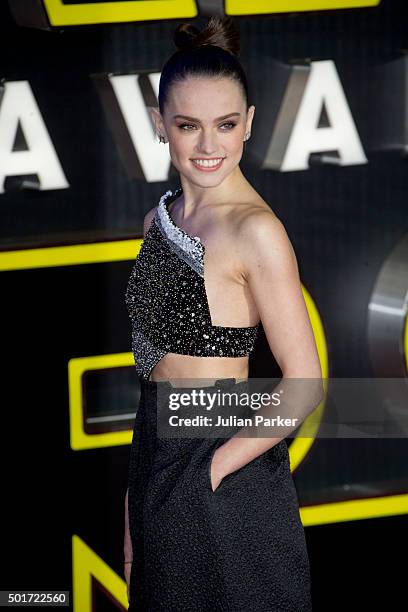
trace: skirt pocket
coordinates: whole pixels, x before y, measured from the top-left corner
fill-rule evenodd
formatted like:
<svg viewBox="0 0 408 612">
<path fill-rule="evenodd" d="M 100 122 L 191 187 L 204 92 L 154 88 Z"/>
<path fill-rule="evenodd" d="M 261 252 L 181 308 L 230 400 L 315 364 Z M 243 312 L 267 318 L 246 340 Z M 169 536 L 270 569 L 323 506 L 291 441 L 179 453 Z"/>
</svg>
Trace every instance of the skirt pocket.
<svg viewBox="0 0 408 612">
<path fill-rule="evenodd" d="M 259 470 L 259 466 L 263 460 L 261 455 L 253 459 L 248 463 L 240 467 L 223 477 L 223 478 L 215 490 L 212 489 L 211 480 L 211 472 L 212 462 L 215 452 L 226 441 L 223 439 L 212 449 L 206 464 L 206 486 L 212 495 L 216 495 L 226 488 L 230 489 L 234 487 L 234 482 L 237 478 L 240 481 L 246 481 L 250 483 L 252 475 Z"/>
<path fill-rule="evenodd" d="M 206 472 L 205 487 L 209 489 L 212 494 L 214 494 L 218 490 L 222 483 L 222 480 L 219 484 L 217 488 L 213 492 L 211 481 L 211 475 L 212 461 L 215 453 L 218 448 L 221 444 L 220 440 L 215 442 L 213 449 L 212 447 L 209 455 L 205 464 L 206 466 Z"/>
</svg>

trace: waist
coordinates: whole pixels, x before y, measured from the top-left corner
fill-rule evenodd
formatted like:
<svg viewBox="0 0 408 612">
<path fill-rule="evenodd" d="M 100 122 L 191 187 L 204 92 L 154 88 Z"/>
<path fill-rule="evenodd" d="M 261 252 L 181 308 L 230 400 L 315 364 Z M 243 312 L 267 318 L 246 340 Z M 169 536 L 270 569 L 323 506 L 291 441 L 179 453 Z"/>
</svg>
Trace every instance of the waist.
<svg viewBox="0 0 408 612">
<path fill-rule="evenodd" d="M 165 380 L 190 380 L 194 383 L 196 379 L 201 386 L 201 381 L 208 380 L 208 384 L 213 384 L 216 380 L 229 378 L 242 379 L 248 378 L 249 366 L 249 356 L 233 357 L 205 357 L 185 355 L 173 353 L 167 353 L 155 366 L 151 372 L 149 379 L 154 381 Z"/>
<path fill-rule="evenodd" d="M 249 378 L 241 378 L 229 377 L 227 378 L 222 378 L 212 379 L 208 378 L 204 379 L 199 378 L 191 379 L 174 379 L 174 378 L 167 380 L 150 380 L 140 379 L 141 386 L 144 390 L 155 391 L 158 389 L 163 389 L 171 391 L 172 389 L 183 390 L 188 390 L 194 388 L 205 388 L 208 390 L 222 388 L 244 388 L 248 383 Z"/>
</svg>

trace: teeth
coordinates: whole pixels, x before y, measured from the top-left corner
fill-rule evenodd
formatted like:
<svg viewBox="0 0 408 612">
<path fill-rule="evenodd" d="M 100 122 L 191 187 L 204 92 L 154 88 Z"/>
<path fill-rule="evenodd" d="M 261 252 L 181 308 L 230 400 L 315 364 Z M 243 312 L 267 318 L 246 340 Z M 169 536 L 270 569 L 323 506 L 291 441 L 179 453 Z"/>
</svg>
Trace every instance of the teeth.
<svg viewBox="0 0 408 612">
<path fill-rule="evenodd" d="M 218 165 L 222 160 L 222 158 L 218 158 L 220 159 L 212 160 L 193 160 L 194 163 L 201 166 L 206 167 L 212 167 Z"/>
</svg>

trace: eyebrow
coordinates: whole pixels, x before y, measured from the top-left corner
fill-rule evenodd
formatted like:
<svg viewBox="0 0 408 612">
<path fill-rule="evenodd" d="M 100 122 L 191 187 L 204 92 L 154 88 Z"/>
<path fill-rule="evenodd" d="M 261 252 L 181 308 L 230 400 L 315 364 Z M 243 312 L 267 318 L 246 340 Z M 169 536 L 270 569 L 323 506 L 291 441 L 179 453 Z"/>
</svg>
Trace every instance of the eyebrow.
<svg viewBox="0 0 408 612">
<path fill-rule="evenodd" d="M 200 120 L 199 119 L 188 116 L 177 114 L 173 116 L 173 119 L 178 119 L 176 118 L 189 120 L 191 121 L 200 122 Z M 234 112 L 217 118 L 213 121 L 217 122 L 224 119 L 234 116 L 238 116 L 238 117 L 242 114 L 238 112 Z"/>
</svg>

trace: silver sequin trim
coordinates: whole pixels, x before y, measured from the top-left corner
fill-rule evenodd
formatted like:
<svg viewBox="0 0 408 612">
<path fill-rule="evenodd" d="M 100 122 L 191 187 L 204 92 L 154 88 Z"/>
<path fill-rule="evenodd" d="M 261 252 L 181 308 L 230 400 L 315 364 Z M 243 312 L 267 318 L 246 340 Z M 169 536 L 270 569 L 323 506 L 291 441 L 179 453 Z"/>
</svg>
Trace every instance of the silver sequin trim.
<svg viewBox="0 0 408 612">
<path fill-rule="evenodd" d="M 193 237 L 188 234 L 181 228 L 176 225 L 172 219 L 167 208 L 167 199 L 172 196 L 182 192 L 180 187 L 174 193 L 169 189 L 160 199 L 157 212 L 156 221 L 159 228 L 167 239 L 170 246 L 176 254 L 204 279 L 204 259 L 205 247 L 198 236 Z"/>
</svg>

